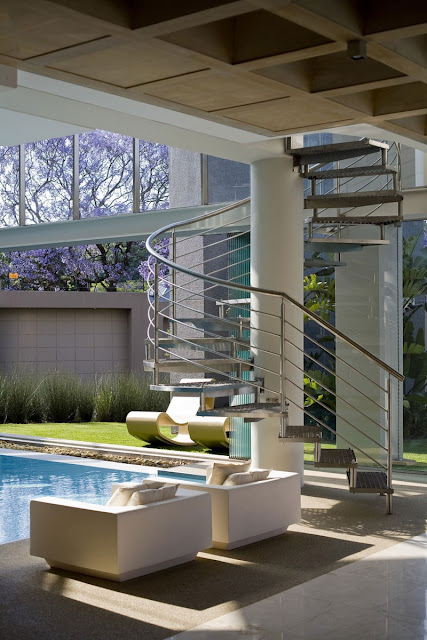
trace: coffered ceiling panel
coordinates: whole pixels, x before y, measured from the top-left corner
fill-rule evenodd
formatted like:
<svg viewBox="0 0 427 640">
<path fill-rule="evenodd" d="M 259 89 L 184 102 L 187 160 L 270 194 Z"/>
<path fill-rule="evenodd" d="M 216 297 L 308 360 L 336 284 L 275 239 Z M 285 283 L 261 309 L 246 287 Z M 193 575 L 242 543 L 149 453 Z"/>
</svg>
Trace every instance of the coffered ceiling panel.
<svg viewBox="0 0 427 640">
<path fill-rule="evenodd" d="M 68 72 L 121 87 L 129 87 L 203 69 L 204 65 L 190 56 L 178 57 L 169 52 L 157 49 L 152 43 L 125 43 L 121 42 L 108 49 L 84 55 L 78 55 L 58 61 L 47 61 L 48 66 L 59 70 Z"/>
<path fill-rule="evenodd" d="M 334 54 L 318 57 L 302 61 L 270 67 L 256 72 L 261 75 L 289 84 L 313 93 L 378 81 L 402 77 L 404 74 L 400 73 L 394 69 L 367 57 L 362 60 L 353 60 L 344 52 L 339 52 Z"/>
<path fill-rule="evenodd" d="M 338 120 L 342 125 L 345 120 L 351 121 L 353 115 L 352 111 L 342 106 L 325 104 L 319 102 L 314 113 L 312 108 L 302 99 L 289 97 L 285 99 L 281 99 L 258 105 L 253 105 L 226 110 L 221 113 L 228 118 L 277 132 L 288 130 L 303 130 L 307 127 L 325 125 Z"/>
<path fill-rule="evenodd" d="M 331 42 L 330 40 L 314 32 L 286 20 L 266 11 L 256 11 L 214 23 L 174 33 L 163 37 L 164 40 L 219 59 L 231 64 L 235 64 L 317 46 Z"/>
<path fill-rule="evenodd" d="M 58 16 L 42 3 L 23 3 L 22 7 L 19 2 L 7 2 L 2 8 L 2 15 L 0 35 L 0 53 L 15 57 L 21 60 L 56 50 L 61 49 L 96 39 L 108 34 L 108 30 L 90 23 L 82 24 L 82 20 L 75 17 Z"/>
<path fill-rule="evenodd" d="M 365 124 L 400 133 L 426 144 L 425 119 L 427 109 L 427 0 L 295 0 L 164 0 L 160 3 L 118 0 L 3 0 L 0 4 L 0 63 L 149 103 L 256 133 L 272 136 L 322 127 L 341 126 L 345 123 Z"/>
<path fill-rule="evenodd" d="M 155 96 L 173 101 L 177 103 L 209 112 L 236 106 L 262 102 L 288 95 L 287 91 L 274 83 L 268 86 L 268 82 L 243 74 L 239 76 L 209 70 L 200 73 L 148 85 L 140 88 L 148 95 Z"/>
</svg>

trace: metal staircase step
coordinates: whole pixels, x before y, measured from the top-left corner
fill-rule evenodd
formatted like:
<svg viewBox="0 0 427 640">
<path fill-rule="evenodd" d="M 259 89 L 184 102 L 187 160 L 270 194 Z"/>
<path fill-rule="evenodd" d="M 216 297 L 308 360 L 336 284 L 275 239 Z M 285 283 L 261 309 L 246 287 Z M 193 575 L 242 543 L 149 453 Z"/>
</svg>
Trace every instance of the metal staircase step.
<svg viewBox="0 0 427 640">
<path fill-rule="evenodd" d="M 351 485 L 350 480 L 351 476 L 350 472 L 347 473 L 349 484 L 349 489 L 351 493 L 368 493 L 393 494 L 395 490 L 387 487 L 387 476 L 385 472 L 379 471 L 358 471 L 355 475 L 355 486 Z"/>
<path fill-rule="evenodd" d="M 391 244 L 389 240 L 374 239 L 344 238 L 333 237 L 329 238 L 312 238 L 305 240 L 309 244 L 317 244 L 316 251 L 329 253 L 327 252 L 341 253 L 360 249 L 364 246 L 386 245 Z"/>
<path fill-rule="evenodd" d="M 390 149 L 388 144 L 366 138 L 360 140 L 326 145 L 299 148 L 288 150 L 287 153 L 294 157 L 299 166 L 318 163 L 327 163 L 340 160 L 357 157 L 379 152 L 383 149 Z"/>
<path fill-rule="evenodd" d="M 345 449 L 320 449 L 319 459 L 314 461 L 314 466 L 318 468 L 325 467 L 346 468 L 348 469 L 357 467 L 357 461 L 353 450 L 349 448 Z"/>
<path fill-rule="evenodd" d="M 316 244 L 316 247 L 311 247 L 311 249 L 321 253 L 344 253 L 353 251 L 362 250 L 362 246 L 360 242 L 357 243 L 344 241 L 341 239 L 335 237 L 333 238 L 322 238 L 319 237 L 315 238 L 306 238 L 304 242 L 308 245 Z M 329 246 L 333 243 L 333 247 Z"/>
<path fill-rule="evenodd" d="M 203 393 L 208 397 L 222 397 L 233 396 L 243 394 L 252 394 L 257 391 L 257 387 L 253 384 L 237 382 L 208 382 L 193 382 L 173 384 L 150 385 L 151 390 L 193 395 L 196 393 L 202 394 Z"/>
<path fill-rule="evenodd" d="M 382 225 L 397 224 L 402 222 L 402 219 L 398 216 L 326 216 L 322 215 L 312 220 L 313 226 L 318 224 L 322 225 L 326 224 L 337 225 Z"/>
<path fill-rule="evenodd" d="M 238 366 L 244 371 L 251 371 L 254 365 L 250 362 L 234 358 L 225 357 L 221 358 L 209 358 L 188 360 L 182 359 L 167 359 L 161 360 L 156 364 L 157 371 L 166 372 L 199 373 L 210 368 L 222 372 L 228 372 L 236 370 Z M 144 360 L 144 369 L 148 371 L 155 369 L 154 360 Z"/>
<path fill-rule="evenodd" d="M 344 167 L 336 169 L 332 169 L 326 170 L 322 169 L 317 171 L 315 170 L 305 173 L 303 177 L 310 179 L 329 179 L 349 177 L 349 178 L 367 176 L 384 175 L 397 174 L 397 168 L 390 165 L 366 165 L 368 166 L 350 167 Z"/>
<path fill-rule="evenodd" d="M 242 404 L 234 406 L 224 407 L 207 411 L 199 411 L 197 415 L 204 416 L 231 417 L 244 417 L 246 422 L 255 422 L 270 417 L 286 417 L 287 413 L 282 411 L 279 403 L 251 403 L 249 404 Z"/>
<path fill-rule="evenodd" d="M 320 443 L 322 439 L 322 428 L 318 426 L 292 425 L 288 425 L 286 428 L 286 435 L 279 440 L 288 440 L 292 442 L 317 443 Z"/>
<path fill-rule="evenodd" d="M 354 193 L 344 193 L 321 195 L 316 195 L 308 196 L 304 201 L 304 209 L 334 208 L 359 207 L 387 203 L 399 202 L 403 200 L 402 194 L 393 190 L 380 190 L 378 191 L 366 191 Z"/>
</svg>

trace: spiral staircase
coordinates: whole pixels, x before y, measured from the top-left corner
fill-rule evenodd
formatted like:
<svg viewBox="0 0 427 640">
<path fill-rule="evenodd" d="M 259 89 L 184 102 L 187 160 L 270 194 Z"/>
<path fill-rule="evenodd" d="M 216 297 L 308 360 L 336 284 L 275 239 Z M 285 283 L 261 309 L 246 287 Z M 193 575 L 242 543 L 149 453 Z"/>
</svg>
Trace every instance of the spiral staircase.
<svg viewBox="0 0 427 640">
<path fill-rule="evenodd" d="M 254 422 L 269 418 L 278 419 L 278 442 L 314 443 L 314 467 L 343 468 L 347 473 L 350 493 L 375 493 L 386 496 L 387 512 L 391 514 L 392 478 L 391 434 L 394 428 L 393 398 L 404 376 L 284 292 L 250 287 L 249 227 L 250 223 L 249 200 L 243 200 L 194 219 L 163 227 L 149 237 L 147 244 L 152 274 L 146 370 L 153 371 L 153 390 L 200 395 L 200 415 L 232 417 L 230 456 L 240 431 Z M 389 146 L 383 142 L 363 139 L 358 141 L 285 150 L 294 160 L 294 166 L 311 187 L 304 201 L 305 208 L 314 210 L 307 222 L 306 242 L 318 251 L 338 254 L 348 250 L 363 250 L 363 246 L 387 244 L 384 231 L 386 225 L 402 223 L 402 196 L 398 189 L 399 168 L 388 163 Z M 345 230 L 355 225 L 374 225 L 379 237 L 351 238 Z M 167 259 L 156 250 L 156 242 L 166 236 L 170 237 L 170 254 Z M 222 406 L 208 411 L 205 400 L 212 397 L 221 398 Z M 304 418 L 295 424 L 289 421 L 290 406 L 295 407 Z M 396 215 L 383 214 L 381 208 L 384 203 L 396 203 Z M 207 381 L 178 383 L 183 374 Z M 380 189 L 365 190 L 373 180 L 383 180 Z M 336 447 L 327 448 L 321 443 L 336 436 Z M 373 164 L 365 160 L 374 157 Z M 358 186 L 352 190 L 354 179 Z"/>
</svg>

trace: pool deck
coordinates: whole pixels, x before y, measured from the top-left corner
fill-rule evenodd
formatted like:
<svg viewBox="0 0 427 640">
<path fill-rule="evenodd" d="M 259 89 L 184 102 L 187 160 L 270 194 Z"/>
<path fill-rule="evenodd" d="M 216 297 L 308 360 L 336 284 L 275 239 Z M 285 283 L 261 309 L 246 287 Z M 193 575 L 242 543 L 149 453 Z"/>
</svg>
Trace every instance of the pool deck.
<svg viewBox="0 0 427 640">
<path fill-rule="evenodd" d="M 394 514 L 385 516 L 385 500 L 377 496 L 347 493 L 345 474 L 319 472 L 307 468 L 302 500 L 302 520 L 282 535 L 232 551 L 205 550 L 194 562 L 120 584 L 50 569 L 43 560 L 29 556 L 27 539 L 0 546 L 0 636 L 11 640 L 44 639 L 134 639 L 162 640 L 187 631 L 179 640 L 233 640 L 237 638 L 279 640 L 339 640 L 366 637 L 420 640 L 425 637 L 426 536 L 427 477 L 414 474 L 395 473 Z M 90 464 L 106 466 L 117 464 L 91 460 Z M 85 464 L 84 459 L 73 459 L 75 464 Z"/>
</svg>

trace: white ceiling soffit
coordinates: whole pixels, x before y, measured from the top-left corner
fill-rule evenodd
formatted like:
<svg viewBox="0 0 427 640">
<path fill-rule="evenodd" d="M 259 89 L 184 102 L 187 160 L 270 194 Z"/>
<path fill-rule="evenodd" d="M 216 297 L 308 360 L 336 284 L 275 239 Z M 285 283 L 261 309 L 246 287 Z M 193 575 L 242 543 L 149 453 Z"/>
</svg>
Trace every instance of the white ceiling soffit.
<svg viewBox="0 0 427 640">
<path fill-rule="evenodd" d="M 81 133 L 89 129 L 49 119 L 8 110 L 0 108 L 0 146 L 14 146 L 20 144 L 61 137 Z"/>
<path fill-rule="evenodd" d="M 281 141 L 229 126 L 142 102 L 42 76 L 18 70 L 18 87 L 0 93 L 0 108 L 18 114 L 35 116 L 68 128 L 68 132 L 97 128 L 157 142 L 180 148 L 246 162 L 250 162 L 261 157 L 280 155 L 284 151 Z M 28 133 L 28 141 L 38 136 L 37 130 Z"/>
</svg>

